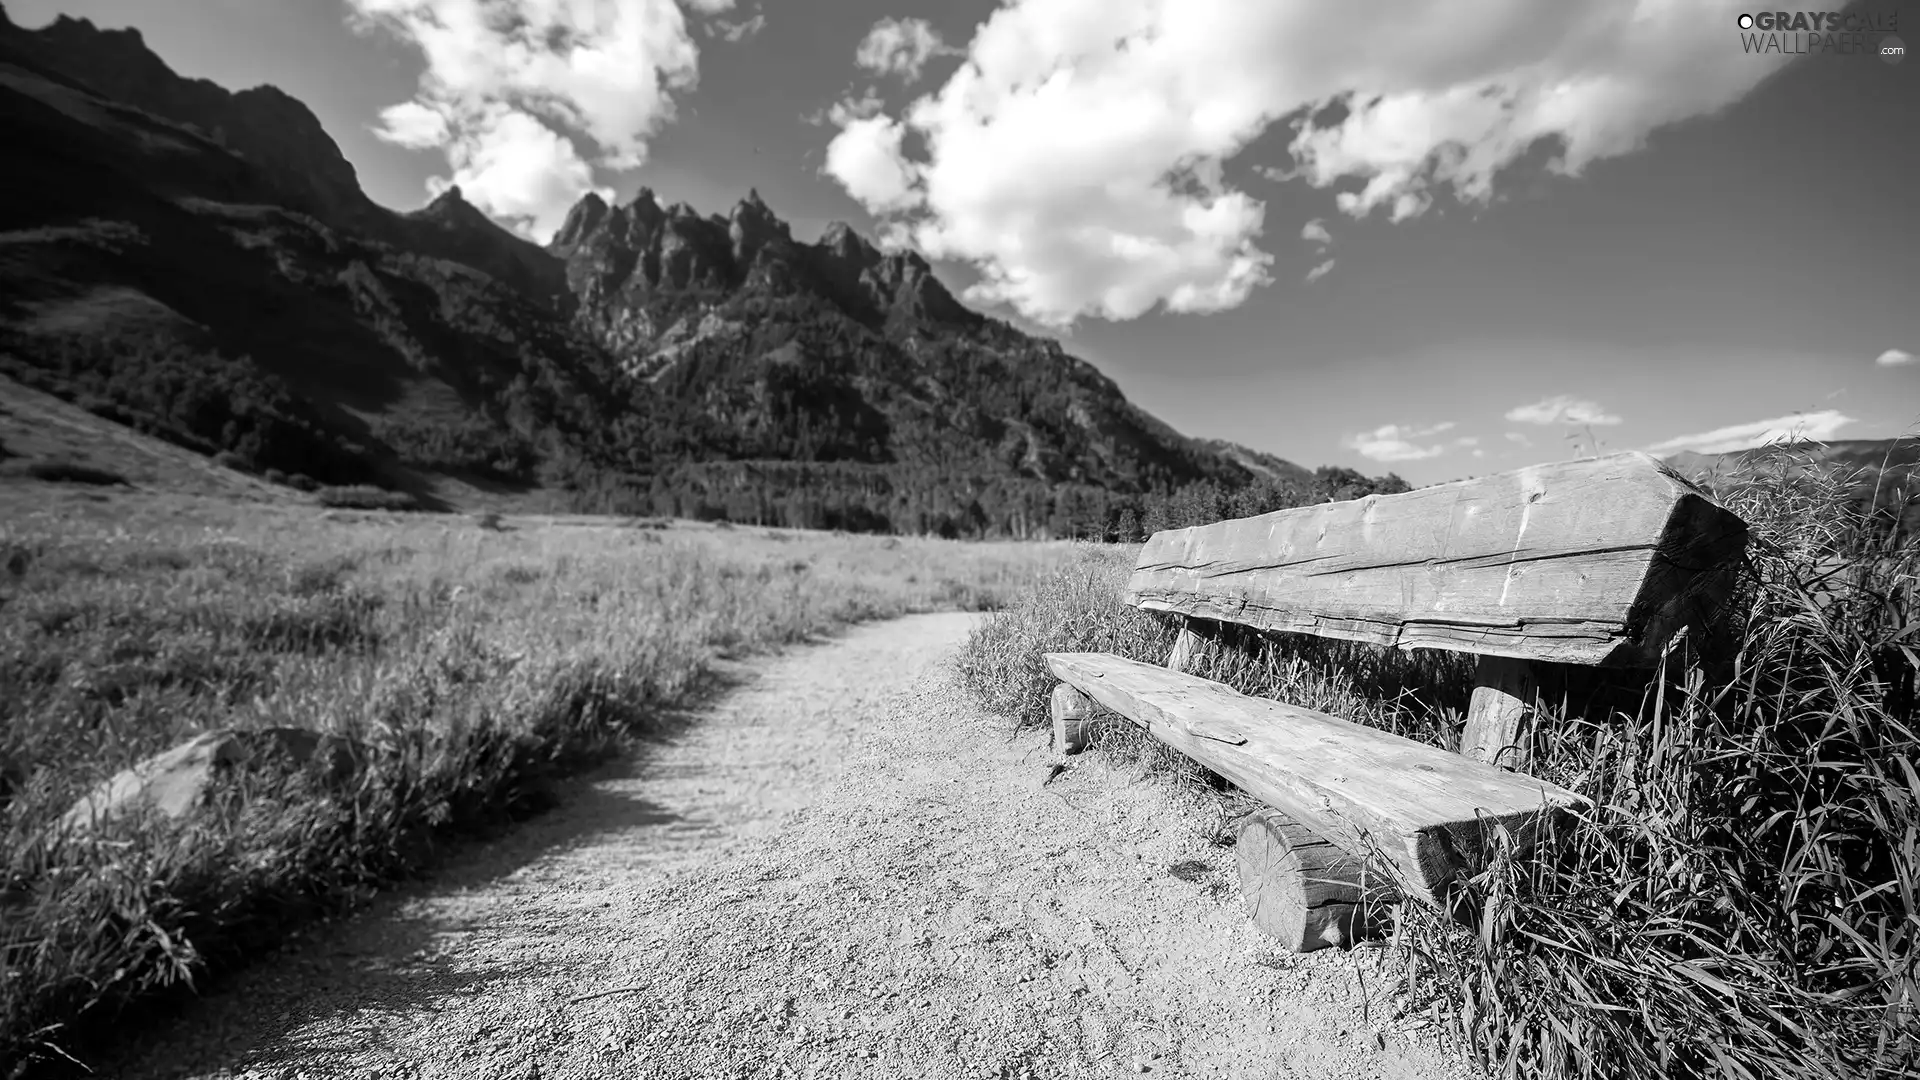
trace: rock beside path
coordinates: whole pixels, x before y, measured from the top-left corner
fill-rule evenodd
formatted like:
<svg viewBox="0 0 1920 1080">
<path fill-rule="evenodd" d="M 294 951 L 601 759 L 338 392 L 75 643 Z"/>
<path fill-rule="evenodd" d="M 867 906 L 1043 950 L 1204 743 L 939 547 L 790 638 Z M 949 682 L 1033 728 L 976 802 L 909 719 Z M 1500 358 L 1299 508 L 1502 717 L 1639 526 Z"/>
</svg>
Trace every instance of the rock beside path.
<svg viewBox="0 0 1920 1080">
<path fill-rule="evenodd" d="M 221 783 L 243 768 L 315 769 L 330 786 L 346 783 L 357 771 L 364 756 L 363 747 L 344 737 L 289 726 L 258 729 L 214 729 L 118 772 L 78 800 L 61 819 L 64 828 L 81 831 L 115 816 L 145 808 L 169 820 L 181 820 L 206 804 Z"/>
</svg>

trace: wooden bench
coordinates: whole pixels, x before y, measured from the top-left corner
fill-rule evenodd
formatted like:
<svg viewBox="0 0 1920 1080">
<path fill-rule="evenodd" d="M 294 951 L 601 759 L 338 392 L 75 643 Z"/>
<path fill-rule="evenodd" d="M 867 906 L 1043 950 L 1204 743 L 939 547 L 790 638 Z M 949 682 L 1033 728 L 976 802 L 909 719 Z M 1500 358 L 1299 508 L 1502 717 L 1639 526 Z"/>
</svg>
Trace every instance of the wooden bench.
<svg viewBox="0 0 1920 1080">
<path fill-rule="evenodd" d="M 1061 684 L 1052 695 L 1056 743 L 1067 754 L 1083 749 L 1100 705 L 1201 763 L 1270 807 L 1241 821 L 1237 846 L 1243 890 L 1255 922 L 1298 952 L 1353 941 L 1362 870 L 1432 904 L 1451 905 L 1454 884 L 1478 871 L 1496 825 L 1525 853 L 1548 815 L 1583 803 L 1574 793 L 1521 772 L 1541 678 L 1565 667 L 1650 669 L 1680 626 L 1709 627 L 1727 601 L 1747 525 L 1647 454 L 1629 453 L 1542 466 L 1398 494 L 1300 508 L 1153 534 L 1141 552 L 1124 599 L 1135 607 L 1184 615 L 1185 625 L 1164 667 L 1097 653 L 1051 653 L 1044 660 Z M 1236 633 L 1294 632 L 1395 647 L 1456 650 L 1478 655 L 1476 683 L 1457 754 L 1306 708 L 1253 697 L 1185 672 L 1198 648 Z"/>
</svg>

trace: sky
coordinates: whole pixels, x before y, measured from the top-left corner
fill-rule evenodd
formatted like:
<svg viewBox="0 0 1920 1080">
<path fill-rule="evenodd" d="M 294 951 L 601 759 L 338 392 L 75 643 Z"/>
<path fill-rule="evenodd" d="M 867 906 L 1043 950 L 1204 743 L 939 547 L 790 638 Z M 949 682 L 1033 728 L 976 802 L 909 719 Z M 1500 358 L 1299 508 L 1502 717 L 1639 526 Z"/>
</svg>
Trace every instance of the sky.
<svg viewBox="0 0 1920 1080">
<path fill-rule="evenodd" d="M 63 13 L 135 28 L 176 71 L 238 89 L 269 82 L 308 103 L 379 203 L 412 210 L 450 183 L 503 224 L 542 243 L 586 191 L 625 201 L 643 186 L 712 214 L 756 190 L 804 241 L 841 219 L 887 245 L 917 248 L 972 306 L 1063 342 L 1112 377 L 1134 402 L 1189 434 L 1235 441 L 1309 466 L 1342 465 L 1428 484 L 1597 451 L 1731 450 L 1791 433 L 1822 439 L 1886 438 L 1920 429 L 1920 62 L 1877 56 L 1884 29 L 1920 45 L 1920 1 L 1892 0 L 1844 8 L 1838 25 L 1740 29 L 1746 0 L 1450 0 L 1379 0 L 1361 10 L 1299 0 L 278 0 L 5 0 L 14 21 L 33 28 Z"/>
</svg>

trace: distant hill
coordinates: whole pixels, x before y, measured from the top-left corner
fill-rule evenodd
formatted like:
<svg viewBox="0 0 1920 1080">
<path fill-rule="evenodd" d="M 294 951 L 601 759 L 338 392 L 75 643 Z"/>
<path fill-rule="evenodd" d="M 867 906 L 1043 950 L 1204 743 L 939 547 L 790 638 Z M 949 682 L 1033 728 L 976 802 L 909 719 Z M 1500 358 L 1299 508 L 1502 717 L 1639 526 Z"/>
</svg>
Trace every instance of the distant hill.
<svg viewBox="0 0 1920 1080">
<path fill-rule="evenodd" d="M 1682 473 L 1703 473 L 1758 461 L 1780 455 L 1846 468 L 1910 470 L 1920 467 L 1920 436 L 1903 436 L 1892 439 L 1870 440 L 1836 440 L 1824 443 L 1804 441 L 1719 454 L 1703 454 L 1687 451 L 1672 455 L 1663 460 Z"/>
<path fill-rule="evenodd" d="M 958 303 L 918 254 L 882 252 L 844 224 L 804 243 L 754 194 L 721 216 L 659 203 L 647 189 L 619 205 L 588 195 L 544 249 L 501 229 L 451 188 L 421 210 L 399 214 L 371 203 L 338 147 L 303 103 L 267 86 L 238 92 L 175 74 L 138 35 L 64 17 L 37 31 L 16 27 L 0 11 L 0 137 L 9 148 L 9 197 L 0 204 L 0 372 L 106 417 L 203 453 L 226 451 L 247 468 L 409 490 L 429 504 L 542 493 L 543 504 L 796 524 L 977 534 L 1117 535 L 1126 521 L 1167 520 L 1177 492 L 1193 507 L 1244 493 L 1235 505 L 1256 510 L 1355 489 L 1357 473 L 1333 478 L 1234 444 L 1186 437 L 1135 406 L 1091 364 Z"/>
<path fill-rule="evenodd" d="M 1287 460 L 1223 440 L 1206 439 L 1201 441 L 1201 445 L 1220 454 L 1256 475 L 1282 482 L 1301 483 L 1310 483 L 1314 474 L 1305 468 Z"/>
<path fill-rule="evenodd" d="M 1920 436 L 1908 435 L 1891 439 L 1785 443 L 1722 454 L 1677 453 L 1664 460 L 1677 471 L 1696 480 L 1780 471 L 1788 475 L 1804 475 L 1815 471 L 1848 478 L 1855 502 L 1878 509 L 1894 526 L 1896 539 L 1920 539 Z"/>
</svg>

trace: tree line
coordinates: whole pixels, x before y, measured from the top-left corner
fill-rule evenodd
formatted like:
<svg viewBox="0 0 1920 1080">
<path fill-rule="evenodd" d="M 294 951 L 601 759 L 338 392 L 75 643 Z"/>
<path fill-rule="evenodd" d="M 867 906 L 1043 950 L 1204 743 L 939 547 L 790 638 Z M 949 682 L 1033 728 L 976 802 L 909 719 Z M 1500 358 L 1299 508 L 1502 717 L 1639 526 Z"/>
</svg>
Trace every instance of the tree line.
<svg viewBox="0 0 1920 1080">
<path fill-rule="evenodd" d="M 457 375 L 478 406 L 463 414 L 404 412 L 375 417 L 356 430 L 246 357 L 177 341 L 125 339 L 22 350 L 0 360 L 0 370 L 101 415 L 245 470 L 306 488 L 318 485 L 406 486 L 406 469 L 442 472 L 493 483 L 553 489 L 572 512 L 667 516 L 760 525 L 966 538 L 1069 539 L 1135 543 L 1154 531 L 1409 488 L 1398 476 L 1370 477 L 1346 468 L 1324 467 L 1305 480 L 1227 477 L 1171 482 L 1175 470 L 1160 462 L 1137 461 L 1108 484 L 1042 480 L 1020 473 L 1016 464 L 967 453 L 917 453 L 875 462 L 873 419 L 856 400 L 825 401 L 803 367 L 786 384 L 774 378 L 758 432 L 710 433 L 715 413 L 736 421 L 748 408 L 715 408 L 694 394 L 632 393 L 624 400 L 548 359 L 558 350 L 526 350 L 518 362 L 468 354 Z M 797 454 L 801 460 L 744 459 L 737 456 L 771 449 Z M 1045 414 L 1055 402 L 1036 400 L 1015 402 Z"/>
<path fill-rule="evenodd" d="M 575 506 L 583 512 L 676 517 L 750 525 L 910 534 L 972 539 L 1074 539 L 1121 543 L 1138 542 L 1153 532 L 1313 504 L 1411 490 L 1399 476 L 1370 477 L 1348 468 L 1322 467 L 1307 482 L 1261 477 L 1239 486 L 1204 479 L 1162 491 L 1127 493 L 1089 485 L 1047 483 L 1002 475 L 949 473 L 858 464 L 806 462 L 718 462 L 681 465 L 663 470 L 641 482 L 623 478 L 577 485 Z"/>
</svg>

